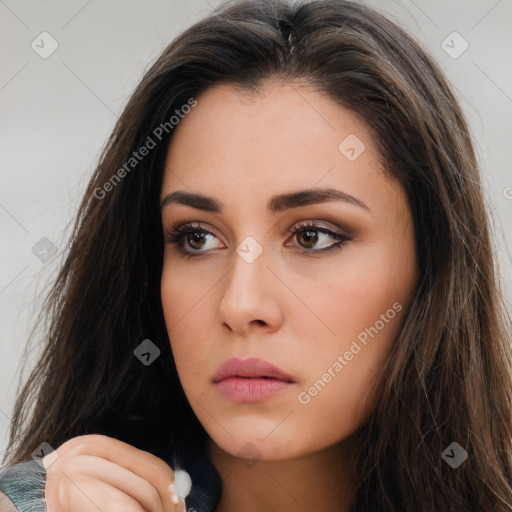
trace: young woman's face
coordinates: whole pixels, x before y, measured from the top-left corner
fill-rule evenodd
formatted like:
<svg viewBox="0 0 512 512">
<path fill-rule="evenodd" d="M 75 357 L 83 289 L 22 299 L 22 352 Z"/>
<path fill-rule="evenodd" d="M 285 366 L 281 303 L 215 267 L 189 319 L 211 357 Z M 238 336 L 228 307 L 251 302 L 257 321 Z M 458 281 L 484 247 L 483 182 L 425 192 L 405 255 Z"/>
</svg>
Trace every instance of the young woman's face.
<svg viewBox="0 0 512 512">
<path fill-rule="evenodd" d="M 318 451 L 342 441 L 365 422 L 378 397 L 371 387 L 389 355 L 418 280 L 412 220 L 403 190 L 384 178 L 366 125 L 356 116 L 323 95 L 299 85 L 270 85 L 257 96 L 242 95 L 229 85 L 214 86 L 197 98 L 197 103 L 175 128 L 166 163 L 161 201 L 176 191 L 202 197 L 168 199 L 162 209 L 163 230 L 193 224 L 194 233 L 182 235 L 181 242 L 166 242 L 161 283 L 161 297 L 172 351 L 183 388 L 194 412 L 216 445 L 235 456 L 247 452 L 249 444 L 256 457 L 268 460 L 286 459 Z M 233 378 L 214 384 L 214 376 L 224 362 L 233 357 L 254 357 L 269 361 L 291 377 L 292 383 L 266 379 Z M 250 391 L 275 385 L 279 392 L 257 397 Z M 226 389 L 234 390 L 235 397 L 225 393 Z M 301 196 L 287 196 L 302 190 Z"/>
</svg>

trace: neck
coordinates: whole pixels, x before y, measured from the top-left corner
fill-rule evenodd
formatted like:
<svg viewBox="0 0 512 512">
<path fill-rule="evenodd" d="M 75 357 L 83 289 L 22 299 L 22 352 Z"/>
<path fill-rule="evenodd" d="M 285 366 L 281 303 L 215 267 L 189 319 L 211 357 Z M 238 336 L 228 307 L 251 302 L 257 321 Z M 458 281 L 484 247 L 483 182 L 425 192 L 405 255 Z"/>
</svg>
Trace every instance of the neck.
<svg viewBox="0 0 512 512">
<path fill-rule="evenodd" d="M 340 512 L 347 512 L 353 499 L 357 482 L 354 469 L 352 439 L 350 438 L 324 450 L 292 459 L 276 461 L 241 459 L 225 451 L 211 441 L 209 443 L 210 459 L 222 478 L 222 495 L 214 512 L 283 512 L 299 512 L 325 510 Z"/>
</svg>

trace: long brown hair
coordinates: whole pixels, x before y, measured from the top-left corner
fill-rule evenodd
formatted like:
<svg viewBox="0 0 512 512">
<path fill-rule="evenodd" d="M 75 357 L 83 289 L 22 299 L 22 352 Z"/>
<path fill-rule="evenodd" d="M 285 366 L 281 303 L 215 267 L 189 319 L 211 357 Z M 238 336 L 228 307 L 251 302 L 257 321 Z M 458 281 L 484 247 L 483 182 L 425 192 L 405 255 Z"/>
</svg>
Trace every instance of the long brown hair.
<svg viewBox="0 0 512 512">
<path fill-rule="evenodd" d="M 401 28 L 367 6 L 342 0 L 301 2 L 231 1 L 178 36 L 149 69 L 131 97 L 103 151 L 80 205 L 64 262 L 37 321 L 46 323 L 42 355 L 17 398 L 5 463 L 25 461 L 42 441 L 56 447 L 77 434 L 100 433 L 121 439 L 188 470 L 195 485 L 186 505 L 205 512 L 213 510 L 221 494 L 219 475 L 207 459 L 205 445 L 207 435 L 188 404 L 178 378 L 163 317 L 159 288 L 163 253 L 162 228 L 158 201 L 167 147 L 174 131 L 169 119 L 214 83 L 231 83 L 249 94 L 267 81 L 303 80 L 367 121 L 388 176 L 403 185 L 413 217 L 421 279 L 381 377 L 382 395 L 368 422 L 358 432 L 358 471 L 362 476 L 351 510 L 426 512 L 454 510 L 461 512 L 512 510 L 512 359 L 510 319 L 503 301 L 491 238 L 489 217 L 468 125 L 448 82 L 432 58 Z M 133 352 L 147 338 L 162 351 L 154 363 L 145 367 Z M 150 136 L 156 144 L 145 157 L 127 166 L 136 151 L 147 143 Z M 457 468 L 447 462 L 455 452 L 468 456 Z"/>
</svg>

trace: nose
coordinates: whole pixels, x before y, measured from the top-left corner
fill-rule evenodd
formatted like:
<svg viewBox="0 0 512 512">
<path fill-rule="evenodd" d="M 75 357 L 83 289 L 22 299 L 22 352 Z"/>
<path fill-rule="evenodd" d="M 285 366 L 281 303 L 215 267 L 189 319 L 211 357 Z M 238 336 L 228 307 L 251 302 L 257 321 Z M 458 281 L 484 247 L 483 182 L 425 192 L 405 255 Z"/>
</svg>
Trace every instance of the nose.
<svg viewBox="0 0 512 512">
<path fill-rule="evenodd" d="M 279 283 L 274 274 L 267 266 L 269 262 L 264 250 L 254 261 L 248 262 L 236 252 L 233 255 L 233 265 L 226 277 L 218 307 L 218 313 L 221 323 L 231 332 L 235 332 L 246 336 L 256 329 L 264 329 L 272 332 L 278 329 L 284 318 L 279 299 Z"/>
</svg>

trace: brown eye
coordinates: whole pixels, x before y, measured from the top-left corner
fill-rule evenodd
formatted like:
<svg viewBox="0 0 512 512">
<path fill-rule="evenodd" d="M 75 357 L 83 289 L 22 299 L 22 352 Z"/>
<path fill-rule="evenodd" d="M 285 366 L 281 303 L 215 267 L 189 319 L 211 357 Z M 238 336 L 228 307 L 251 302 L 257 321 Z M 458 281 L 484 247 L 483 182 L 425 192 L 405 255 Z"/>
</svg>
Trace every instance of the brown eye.
<svg viewBox="0 0 512 512">
<path fill-rule="evenodd" d="M 304 247 L 308 249 L 309 249 L 315 246 L 315 245 L 318 241 L 318 235 L 315 231 L 311 230 L 306 230 L 308 231 L 301 231 L 297 233 L 297 239 L 300 240 L 300 239 L 304 240 Z"/>
<path fill-rule="evenodd" d="M 340 233 L 334 232 L 322 226 L 309 223 L 304 223 L 289 230 L 295 237 L 300 248 L 303 248 L 305 253 L 319 253 L 329 251 L 337 248 L 341 248 L 341 245 L 350 240 L 350 238 Z M 319 244 L 324 241 L 328 243 L 330 238 L 336 242 L 318 247 Z"/>
<path fill-rule="evenodd" d="M 179 227 L 172 226 L 164 232 L 165 243 L 171 245 L 176 245 L 178 250 L 183 254 L 190 256 L 198 256 L 207 254 L 209 251 L 203 249 L 209 245 L 208 242 L 215 240 L 217 237 L 199 225 L 187 224 Z M 213 250 L 219 247 L 213 246 Z"/>
<path fill-rule="evenodd" d="M 206 242 L 206 237 L 205 233 L 199 232 L 195 231 L 197 232 L 191 232 L 187 234 L 185 240 L 186 238 L 187 243 L 194 249 L 201 249 L 204 245 Z"/>
</svg>

